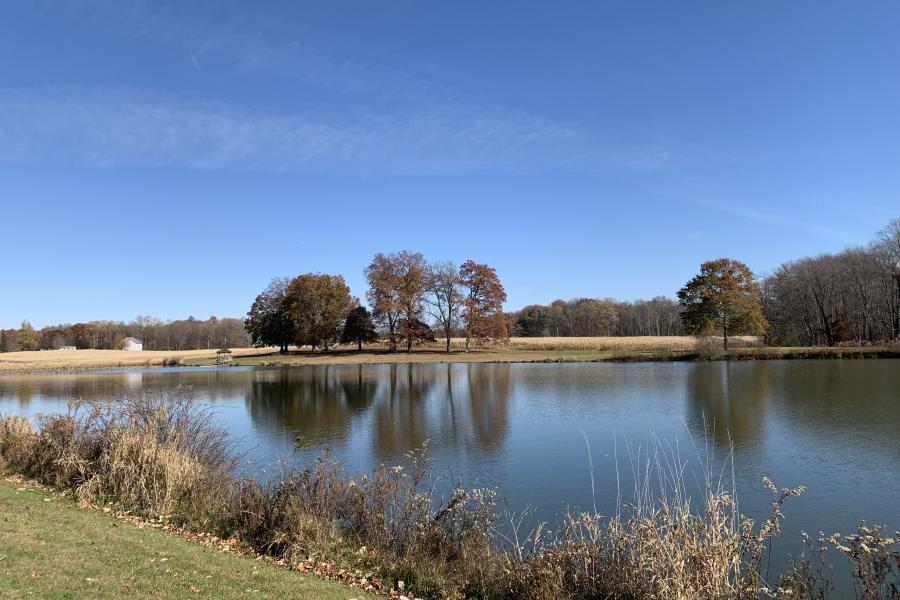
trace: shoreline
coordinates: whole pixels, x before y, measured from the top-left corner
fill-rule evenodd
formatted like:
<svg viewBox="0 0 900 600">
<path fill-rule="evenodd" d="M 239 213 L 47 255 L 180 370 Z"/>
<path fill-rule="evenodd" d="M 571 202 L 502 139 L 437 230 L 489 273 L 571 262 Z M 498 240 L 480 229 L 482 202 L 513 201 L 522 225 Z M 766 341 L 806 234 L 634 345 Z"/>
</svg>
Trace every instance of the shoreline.
<svg viewBox="0 0 900 600">
<path fill-rule="evenodd" d="M 198 532 L 133 516 L 118 508 L 79 503 L 71 491 L 60 490 L 0 469 L 0 506 L 7 510 L 9 516 L 0 526 L 0 538 L 4 543 L 3 563 L 7 577 L 0 585 L 0 596 L 23 594 L 27 591 L 39 591 L 43 597 L 57 597 L 67 592 L 85 597 L 112 598 L 134 595 L 140 597 L 183 596 L 188 592 L 204 597 L 246 598 L 246 580 L 257 579 L 254 585 L 268 597 L 290 597 L 305 600 L 386 597 L 383 589 L 374 587 L 381 581 L 362 578 L 364 573 L 356 571 L 339 572 L 311 564 L 281 565 L 274 558 L 250 551 L 234 539 L 222 539 L 210 533 Z M 80 554 L 85 543 L 95 551 L 87 559 Z M 51 561 L 55 568 L 52 573 L 43 568 Z M 373 587 L 375 594 L 365 590 L 365 586 Z M 135 569 L 141 573 L 140 579 L 134 576 Z"/>
<path fill-rule="evenodd" d="M 415 350 L 411 353 L 402 352 L 342 350 L 323 352 L 296 351 L 286 354 L 268 351 L 254 353 L 247 349 L 237 351 L 231 366 L 252 367 L 284 367 L 394 364 L 436 364 L 459 363 L 514 364 L 676 362 L 736 361 L 755 360 L 824 360 L 893 359 L 900 358 L 900 346 L 882 346 L 878 347 L 747 347 L 723 351 L 703 352 L 683 350 L 609 350 L 585 351 L 547 350 L 483 350 L 443 352 L 430 350 Z M 117 359 L 95 358 L 82 364 L 40 366 L 34 362 L 4 361 L 0 356 L 0 376 L 59 375 L 74 375 L 109 370 L 208 367 L 216 366 L 215 356 L 182 356 L 174 354 L 142 360 L 140 356 L 127 362 Z"/>
</svg>

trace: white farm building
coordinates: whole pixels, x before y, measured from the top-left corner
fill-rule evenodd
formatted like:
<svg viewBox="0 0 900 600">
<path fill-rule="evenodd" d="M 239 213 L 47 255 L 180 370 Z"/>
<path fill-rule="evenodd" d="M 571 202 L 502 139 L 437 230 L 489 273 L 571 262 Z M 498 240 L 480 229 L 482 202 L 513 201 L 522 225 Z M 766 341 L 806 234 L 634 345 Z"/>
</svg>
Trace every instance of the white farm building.
<svg viewBox="0 0 900 600">
<path fill-rule="evenodd" d="M 128 351 L 142 351 L 142 341 L 133 337 L 126 337 L 123 342 L 123 350 Z"/>
</svg>

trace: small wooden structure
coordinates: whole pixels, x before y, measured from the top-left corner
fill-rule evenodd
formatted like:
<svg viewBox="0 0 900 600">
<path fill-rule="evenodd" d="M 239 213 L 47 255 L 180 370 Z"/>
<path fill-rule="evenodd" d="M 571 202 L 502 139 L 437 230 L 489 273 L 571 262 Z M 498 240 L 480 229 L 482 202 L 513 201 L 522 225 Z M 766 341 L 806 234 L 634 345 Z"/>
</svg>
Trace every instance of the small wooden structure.
<svg viewBox="0 0 900 600">
<path fill-rule="evenodd" d="M 216 355 L 216 365 L 228 365 L 232 364 L 233 360 L 233 355 L 230 349 L 225 348 L 217 350 Z"/>
</svg>

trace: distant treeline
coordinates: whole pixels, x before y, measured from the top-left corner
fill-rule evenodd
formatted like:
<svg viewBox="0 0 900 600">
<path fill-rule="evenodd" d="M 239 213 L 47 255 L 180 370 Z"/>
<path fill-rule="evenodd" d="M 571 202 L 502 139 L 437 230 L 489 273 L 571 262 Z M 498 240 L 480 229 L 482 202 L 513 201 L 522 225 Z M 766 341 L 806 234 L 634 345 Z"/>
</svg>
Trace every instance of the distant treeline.
<svg viewBox="0 0 900 600">
<path fill-rule="evenodd" d="M 890 222 L 868 245 L 791 261 L 764 277 L 757 277 L 740 261 L 722 258 L 702 263 L 700 273 L 677 292 L 678 300 L 662 297 L 632 302 L 595 298 L 556 300 L 547 305 L 530 305 L 510 314 L 502 311 L 506 294 L 494 268 L 467 260 L 461 267 L 447 261 L 429 262 L 418 252 L 378 253 L 365 271 L 368 309 L 352 296 L 342 276 L 310 273 L 290 279 L 275 279 L 255 300 L 245 320 L 230 318 L 189 319 L 165 322 L 141 316 L 130 323 L 103 321 L 46 327 L 37 332 L 25 321 L 19 330 L 0 330 L 0 351 L 47 349 L 71 346 L 79 348 L 116 349 L 129 336 L 142 340 L 146 350 L 180 350 L 250 345 L 287 347 L 293 345 L 325 348 L 336 342 L 363 344 L 384 337 L 394 351 L 403 340 L 408 351 L 418 342 L 444 337 L 449 352 L 449 337 L 459 336 L 480 341 L 514 337 L 676 336 L 686 334 L 763 335 L 768 345 L 836 346 L 876 344 L 900 339 L 900 217 Z"/>
<path fill-rule="evenodd" d="M 151 317 L 139 316 L 129 323 L 114 321 L 99 321 L 51 326 L 36 331 L 26 320 L 20 329 L 0 330 L 0 352 L 23 350 L 56 349 L 66 346 L 73 346 L 79 349 L 121 349 L 126 337 L 133 337 L 142 341 L 144 350 L 176 351 L 180 350 L 228 347 L 245 347 L 250 345 L 249 337 L 245 330 L 243 320 L 234 318 L 217 318 L 213 316 L 205 320 L 199 320 L 193 317 L 181 320 L 165 321 Z"/>
<path fill-rule="evenodd" d="M 623 302 L 610 299 L 582 298 L 571 300 L 556 300 L 548 305 L 530 305 L 507 316 L 511 335 L 524 337 L 639 336 L 672 336 L 684 334 L 678 302 L 667 297 L 658 297 L 651 300 L 640 300 L 633 302 Z"/>
<path fill-rule="evenodd" d="M 881 230 L 868 246 L 849 248 L 837 254 L 824 254 L 787 262 L 770 275 L 762 279 L 760 286 L 764 313 L 768 322 L 767 341 L 774 345 L 835 345 L 847 343 L 861 344 L 900 339 L 900 217 Z"/>
<path fill-rule="evenodd" d="M 848 344 L 863 345 L 900 339 L 900 218 L 891 221 L 867 246 L 849 248 L 837 254 L 826 254 L 789 261 L 770 274 L 756 279 L 758 290 L 751 295 L 758 296 L 765 322 L 761 323 L 767 344 L 788 346 L 805 345 L 811 346 Z M 548 305 L 531 305 L 507 316 L 510 335 L 529 337 L 552 336 L 607 336 L 678 335 L 697 332 L 685 330 L 685 303 L 664 297 L 658 297 L 648 301 L 622 302 L 609 299 L 587 298 L 554 301 Z M 740 327 L 734 333 L 746 333 Z"/>
</svg>

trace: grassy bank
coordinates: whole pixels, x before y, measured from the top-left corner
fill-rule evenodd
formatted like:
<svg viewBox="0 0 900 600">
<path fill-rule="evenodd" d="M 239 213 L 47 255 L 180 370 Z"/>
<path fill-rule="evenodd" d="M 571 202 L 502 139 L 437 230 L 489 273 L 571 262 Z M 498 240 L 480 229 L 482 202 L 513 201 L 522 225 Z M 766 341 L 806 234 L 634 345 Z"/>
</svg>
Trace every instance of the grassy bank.
<svg viewBox="0 0 900 600">
<path fill-rule="evenodd" d="M 751 347 L 731 349 L 727 352 L 720 350 L 683 350 L 649 349 L 577 351 L 573 350 L 483 350 L 443 352 L 416 348 L 412 353 L 363 350 L 363 351 L 337 349 L 327 352 L 296 351 L 285 354 L 267 352 L 255 355 L 249 354 L 236 358 L 234 364 L 240 366 L 284 366 L 362 364 L 468 362 L 492 363 L 636 362 L 694 361 L 707 360 L 767 360 L 814 359 L 900 358 L 900 346 L 888 347 L 846 348 L 814 347 Z M 193 358 L 182 361 L 184 366 L 207 366 L 215 364 L 215 358 Z"/>
<path fill-rule="evenodd" d="M 278 366 L 332 364 L 432 363 L 447 362 L 503 362 L 507 363 L 560 362 L 723 360 L 878 358 L 900 358 L 900 346 L 870 347 L 761 347 L 753 337 L 737 337 L 730 340 L 731 347 L 728 352 L 721 351 L 721 341 L 716 338 L 699 343 L 695 338 L 684 336 L 660 337 L 647 336 L 626 338 L 607 337 L 581 338 L 513 338 L 506 342 L 474 348 L 469 352 L 463 351 L 464 340 L 453 339 L 451 353 L 444 352 L 440 342 L 417 347 L 410 353 L 402 352 L 390 353 L 383 343 L 369 344 L 360 352 L 353 347 L 337 346 L 327 352 L 296 349 L 286 354 L 280 354 L 274 349 L 245 348 L 233 349 L 234 364 L 246 366 Z M 129 352 L 109 350 L 79 350 L 74 351 L 17 352 L 0 354 L 0 373 L 41 373 L 113 368 L 128 368 L 170 366 L 210 366 L 216 363 L 215 350 Z"/>
<path fill-rule="evenodd" d="M 738 514 L 734 493 L 707 474 L 706 484 L 690 493 L 680 470 L 665 470 L 678 461 L 662 447 L 646 450 L 646 464 L 635 468 L 635 495 L 610 516 L 587 512 L 568 514 L 558 528 L 526 529 L 515 516 L 504 524 L 491 489 L 471 489 L 456 481 L 442 483 L 431 473 L 424 449 L 411 452 L 404 465 L 382 465 L 365 474 L 351 474 L 326 454 L 317 460 L 300 460 L 264 484 L 234 477 L 226 436 L 186 395 L 171 394 L 124 399 L 120 403 L 82 407 L 69 414 L 41 416 L 35 423 L 16 416 L 0 418 L 0 467 L 67 492 L 84 504 L 111 506 L 139 517 L 239 541 L 242 546 L 296 568 L 330 562 L 337 568 L 370 573 L 395 590 L 403 589 L 425 598 L 535 599 L 580 598 L 714 600 L 771 598 L 821 600 L 830 594 L 829 573 L 817 550 L 830 544 L 849 559 L 859 598 L 894 598 L 900 578 L 900 536 L 887 538 L 882 529 L 863 527 L 849 536 L 821 538 L 783 574 L 768 573 L 768 552 L 781 529 L 786 504 L 803 489 L 779 489 L 764 479 L 772 497 L 772 516 L 756 524 Z M 16 564 L 42 565 L 42 543 L 53 553 L 73 557 L 61 568 L 88 590 L 105 556 L 118 570 L 105 586 L 132 585 L 153 595 L 159 566 L 136 562 L 143 556 L 140 544 L 117 549 L 121 540 L 101 537 L 96 546 L 76 544 L 96 555 L 81 562 L 69 546 L 83 526 L 75 522 L 34 541 L 26 529 L 30 522 L 37 532 L 60 519 L 39 514 L 34 523 L 19 515 L 17 525 L 0 527 L 0 531 L 20 531 L 15 553 Z M 169 564 L 172 590 L 202 588 L 192 577 L 217 576 L 200 563 Z M 34 590 L 43 571 L 28 565 L 13 573 L 9 563 L 0 568 L 10 570 L 10 591 Z M 3 515 L 18 509 L 4 506 Z"/>
<path fill-rule="evenodd" d="M 71 499 L 10 479 L 0 480 L 0 598 L 110 598 L 283 598 L 344 600 L 368 595 L 340 584 L 302 575 L 247 557 L 229 554 L 167 534 L 159 529 L 138 527 L 97 510 L 79 510 Z"/>
</svg>

